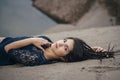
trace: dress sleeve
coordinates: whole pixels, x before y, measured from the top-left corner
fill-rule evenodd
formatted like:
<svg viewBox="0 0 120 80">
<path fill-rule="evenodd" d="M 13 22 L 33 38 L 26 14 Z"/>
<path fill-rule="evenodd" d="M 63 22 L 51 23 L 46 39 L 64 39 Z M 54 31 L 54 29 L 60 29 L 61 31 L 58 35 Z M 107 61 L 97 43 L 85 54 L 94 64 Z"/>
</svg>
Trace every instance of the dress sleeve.
<svg viewBox="0 0 120 80">
<path fill-rule="evenodd" d="M 8 53 L 9 57 L 11 61 L 16 61 L 14 62 L 22 64 L 26 66 L 30 66 L 39 65 L 44 63 L 44 60 L 41 60 L 42 58 L 43 57 L 38 54 L 33 53 L 35 52 L 31 52 L 28 50 L 23 50 L 17 49 L 19 50 L 15 49 L 17 50 L 10 50 Z"/>
</svg>

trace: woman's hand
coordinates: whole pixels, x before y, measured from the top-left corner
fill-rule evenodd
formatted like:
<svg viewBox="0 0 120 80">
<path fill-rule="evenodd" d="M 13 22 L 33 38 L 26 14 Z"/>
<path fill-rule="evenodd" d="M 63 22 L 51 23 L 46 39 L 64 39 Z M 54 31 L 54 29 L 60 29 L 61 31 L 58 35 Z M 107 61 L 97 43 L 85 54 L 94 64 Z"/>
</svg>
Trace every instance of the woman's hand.
<svg viewBox="0 0 120 80">
<path fill-rule="evenodd" d="M 103 52 L 107 51 L 107 50 L 101 47 L 92 47 L 92 49 L 96 52 Z"/>
<path fill-rule="evenodd" d="M 42 38 L 33 38 L 33 40 L 32 44 L 37 47 L 43 51 L 44 51 L 44 48 L 41 46 L 44 45 L 50 46 L 52 44 L 46 40 Z"/>
</svg>

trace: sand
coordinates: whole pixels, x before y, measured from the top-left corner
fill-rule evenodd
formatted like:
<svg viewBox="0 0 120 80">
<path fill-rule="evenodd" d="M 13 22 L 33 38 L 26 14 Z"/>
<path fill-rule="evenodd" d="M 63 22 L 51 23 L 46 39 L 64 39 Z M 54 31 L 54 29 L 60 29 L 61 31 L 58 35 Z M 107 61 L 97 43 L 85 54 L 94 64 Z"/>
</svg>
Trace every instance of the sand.
<svg viewBox="0 0 120 80">
<path fill-rule="evenodd" d="M 120 55 L 116 55 L 118 56 L 115 56 L 115 59 L 111 58 L 107 59 L 103 59 L 101 63 L 100 60 L 88 60 L 79 62 L 69 63 L 64 63 L 60 62 L 52 64 L 36 66 L 32 67 L 19 65 L 20 64 L 14 65 L 4 66 L 0 66 L 0 80 L 119 80 L 120 78 Z M 120 49 L 120 36 L 119 38 L 120 30 L 120 26 L 112 26 L 108 27 L 105 27 L 93 28 L 81 30 L 78 29 L 78 30 L 65 31 L 57 32 L 49 34 L 40 34 L 42 35 L 46 35 L 50 37 L 53 41 L 55 41 L 62 38 L 70 36 L 77 37 L 83 39 L 87 43 L 92 46 L 100 46 L 104 48 L 107 48 L 108 45 L 111 41 L 111 45 L 116 45 L 115 50 Z"/>
</svg>

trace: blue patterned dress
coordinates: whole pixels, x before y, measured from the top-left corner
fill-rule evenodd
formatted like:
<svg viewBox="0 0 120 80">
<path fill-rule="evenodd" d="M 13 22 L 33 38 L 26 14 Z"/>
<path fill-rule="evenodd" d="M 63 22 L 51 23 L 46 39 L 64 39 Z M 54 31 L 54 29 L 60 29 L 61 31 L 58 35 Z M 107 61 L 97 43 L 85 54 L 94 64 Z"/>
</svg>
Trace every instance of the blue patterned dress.
<svg viewBox="0 0 120 80">
<path fill-rule="evenodd" d="M 5 45 L 6 45 L 12 42 L 28 38 L 33 37 L 31 36 L 25 36 L 23 37 L 18 37 L 14 38 L 10 37 L 6 37 L 0 44 L 0 66 L 5 65 L 15 64 L 18 63 L 28 66 L 40 65 L 45 64 L 52 63 L 52 61 L 48 61 L 45 57 L 43 51 L 39 49 L 33 45 L 32 44 L 27 46 L 21 47 L 23 48 L 13 49 L 9 50 L 7 54 L 6 53 L 4 49 Z M 38 36 L 39 38 L 43 38 L 49 41 L 50 42 L 52 42 L 48 37 L 44 36 Z M 47 48 L 46 46 L 42 48 Z"/>
</svg>

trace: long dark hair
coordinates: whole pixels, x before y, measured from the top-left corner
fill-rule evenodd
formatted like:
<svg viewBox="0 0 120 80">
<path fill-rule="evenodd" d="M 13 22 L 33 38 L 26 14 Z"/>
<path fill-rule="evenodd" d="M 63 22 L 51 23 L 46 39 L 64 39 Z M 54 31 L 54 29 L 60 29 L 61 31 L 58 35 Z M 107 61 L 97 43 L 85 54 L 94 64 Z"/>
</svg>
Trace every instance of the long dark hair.
<svg viewBox="0 0 120 80">
<path fill-rule="evenodd" d="M 96 52 L 87 44 L 82 40 L 78 38 L 71 37 L 67 37 L 66 39 L 70 39 L 74 40 L 74 47 L 72 51 L 65 56 L 63 57 L 66 62 L 73 62 L 85 60 L 90 59 L 98 59 L 107 58 L 114 57 L 113 53 L 115 52 L 110 51 L 100 52 Z"/>
</svg>

